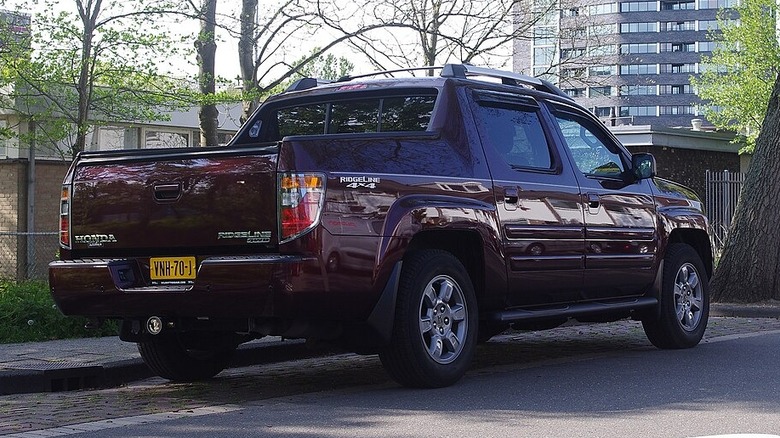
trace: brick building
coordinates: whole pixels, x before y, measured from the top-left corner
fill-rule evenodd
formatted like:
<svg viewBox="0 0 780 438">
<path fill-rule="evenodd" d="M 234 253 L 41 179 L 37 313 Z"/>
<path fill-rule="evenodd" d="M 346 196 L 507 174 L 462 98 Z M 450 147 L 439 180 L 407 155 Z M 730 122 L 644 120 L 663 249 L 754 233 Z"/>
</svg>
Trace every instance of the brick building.
<svg viewBox="0 0 780 438">
<path fill-rule="evenodd" d="M 632 152 L 651 152 L 656 158 L 658 175 L 683 184 L 692 189 L 703 199 L 705 195 L 705 174 L 707 170 L 714 172 L 746 172 L 750 159 L 750 155 L 738 155 L 742 145 L 733 143 L 734 135 L 730 133 L 715 132 L 689 129 L 660 127 L 648 125 L 634 126 L 611 126 L 612 133 Z"/>
</svg>

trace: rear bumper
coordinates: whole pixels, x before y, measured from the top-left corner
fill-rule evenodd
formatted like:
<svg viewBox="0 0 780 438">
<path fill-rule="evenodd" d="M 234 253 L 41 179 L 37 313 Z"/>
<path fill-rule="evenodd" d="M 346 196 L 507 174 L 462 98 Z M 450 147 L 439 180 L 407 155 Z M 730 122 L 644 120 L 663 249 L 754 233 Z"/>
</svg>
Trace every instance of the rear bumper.
<svg viewBox="0 0 780 438">
<path fill-rule="evenodd" d="M 51 293 L 60 310 L 67 315 L 109 318 L 135 318 L 153 315 L 172 317 L 250 318 L 268 317 L 298 319 L 366 319 L 377 299 L 368 281 L 354 281 L 350 290 L 340 290 L 335 294 L 329 291 L 327 273 L 321 261 L 316 258 L 273 254 L 267 255 L 232 257 L 209 257 L 200 261 L 194 284 L 152 286 L 143 271 L 143 259 L 88 259 L 52 262 L 49 267 Z"/>
</svg>

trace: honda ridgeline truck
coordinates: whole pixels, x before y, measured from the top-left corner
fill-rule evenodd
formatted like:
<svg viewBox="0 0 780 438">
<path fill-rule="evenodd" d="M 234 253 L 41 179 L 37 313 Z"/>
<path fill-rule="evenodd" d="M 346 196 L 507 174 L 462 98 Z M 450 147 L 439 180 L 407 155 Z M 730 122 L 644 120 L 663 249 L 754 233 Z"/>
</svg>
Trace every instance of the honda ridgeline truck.
<svg viewBox="0 0 780 438">
<path fill-rule="evenodd" d="M 511 327 L 517 330 L 551 328 L 572 319 L 596 323 L 628 318 L 640 320 L 651 343 L 669 349 L 694 347 L 703 336 L 709 313 L 708 286 L 713 260 L 702 203 L 689 189 L 655 176 L 655 161 L 649 153 L 630 154 L 600 121 L 547 81 L 517 74 L 450 63 L 435 77 L 391 78 L 367 75 L 324 84 L 306 78 L 260 106 L 227 146 L 79 153 L 63 182 L 61 204 L 60 259 L 50 264 L 50 291 L 63 314 L 121 321 L 121 340 L 137 343 L 143 360 L 160 376 L 180 382 L 209 378 L 223 370 L 239 343 L 269 335 L 333 342 L 361 353 L 377 353 L 389 374 L 400 384 L 415 387 L 441 387 L 455 383 L 467 370 L 478 343 Z"/>
</svg>

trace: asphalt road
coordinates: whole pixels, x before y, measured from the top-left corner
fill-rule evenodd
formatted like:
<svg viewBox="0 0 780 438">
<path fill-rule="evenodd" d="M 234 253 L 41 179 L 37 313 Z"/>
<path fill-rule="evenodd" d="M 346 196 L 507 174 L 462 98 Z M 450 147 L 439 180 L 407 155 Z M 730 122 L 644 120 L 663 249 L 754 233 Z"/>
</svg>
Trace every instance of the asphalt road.
<svg viewBox="0 0 780 438">
<path fill-rule="evenodd" d="M 713 322 L 714 335 L 693 350 L 657 351 L 641 338 L 634 323 L 612 324 L 606 333 L 575 328 L 525 340 L 508 336 L 481 348 L 474 369 L 454 387 L 436 390 L 407 390 L 388 381 L 375 357 L 346 356 L 284 364 L 269 368 L 239 370 L 204 385 L 171 385 L 154 379 L 121 390 L 122 395 L 146 393 L 145 402 L 166 404 L 170 398 L 199 400 L 182 409 L 79 424 L 70 430 L 54 429 L 74 437 L 210 437 L 214 436 L 325 437 L 603 437 L 691 437 L 732 434 L 780 434 L 780 333 L 776 321 L 754 330 L 743 330 L 750 321 L 739 318 Z M 718 332 L 717 324 L 729 326 Z"/>
</svg>

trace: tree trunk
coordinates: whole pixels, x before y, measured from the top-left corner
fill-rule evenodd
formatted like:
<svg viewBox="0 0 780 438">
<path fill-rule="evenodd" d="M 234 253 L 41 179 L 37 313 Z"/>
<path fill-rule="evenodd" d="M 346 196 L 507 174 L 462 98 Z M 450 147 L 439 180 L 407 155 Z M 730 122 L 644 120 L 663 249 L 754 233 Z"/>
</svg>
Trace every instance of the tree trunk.
<svg viewBox="0 0 780 438">
<path fill-rule="evenodd" d="M 780 229 L 777 225 L 780 206 L 780 147 L 780 75 L 775 81 L 768 107 L 742 191 L 738 207 L 720 260 L 712 282 L 712 301 L 733 302 L 753 302 L 771 299 L 780 299 Z"/>
<path fill-rule="evenodd" d="M 249 96 L 257 87 L 257 82 L 255 60 L 255 34 L 258 0 L 242 0 L 242 8 L 240 18 L 240 36 L 238 44 L 238 50 L 242 90 Z M 243 101 L 243 110 L 241 118 L 242 122 L 248 120 L 257 104 L 256 100 L 252 99 Z"/>
<path fill-rule="evenodd" d="M 86 138 L 89 128 L 89 107 L 92 97 L 92 70 L 94 63 L 92 59 L 93 40 L 97 19 L 100 13 L 102 5 L 102 0 L 96 0 L 93 5 L 90 1 L 85 5 L 82 1 L 78 0 L 77 4 L 79 15 L 83 25 L 81 62 L 77 87 L 78 103 L 78 109 L 75 122 L 77 131 L 76 141 L 71 148 L 71 153 L 74 158 L 80 152 L 86 149 Z M 88 8 L 92 5 L 92 9 Z"/>
<path fill-rule="evenodd" d="M 215 81 L 215 55 L 217 46 L 215 40 L 217 0 L 202 0 L 200 15 L 200 32 L 195 44 L 199 69 L 199 87 L 201 95 L 207 98 L 214 95 L 216 90 Z M 199 109 L 200 146 L 215 146 L 219 144 L 217 132 L 219 111 L 213 103 L 203 103 Z"/>
</svg>

